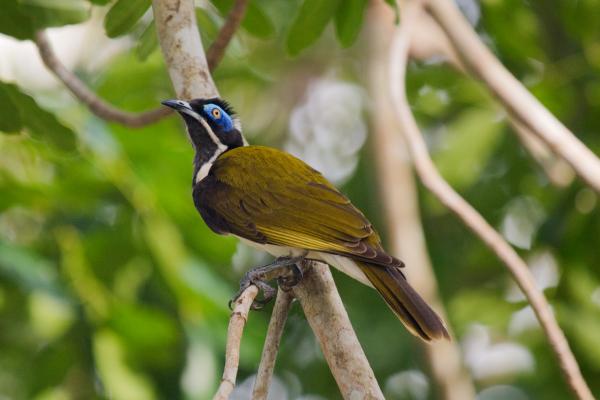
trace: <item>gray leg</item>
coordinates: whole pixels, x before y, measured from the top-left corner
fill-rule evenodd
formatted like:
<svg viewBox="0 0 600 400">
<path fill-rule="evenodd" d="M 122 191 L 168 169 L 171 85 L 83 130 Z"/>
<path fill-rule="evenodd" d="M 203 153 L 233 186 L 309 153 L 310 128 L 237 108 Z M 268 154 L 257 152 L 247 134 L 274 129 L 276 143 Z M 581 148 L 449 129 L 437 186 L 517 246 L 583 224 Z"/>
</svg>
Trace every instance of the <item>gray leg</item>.
<svg viewBox="0 0 600 400">
<path fill-rule="evenodd" d="M 289 290 L 299 282 L 302 278 L 302 269 L 298 266 L 304 259 L 303 255 L 296 257 L 280 257 L 274 260 L 272 263 L 254 268 L 248 271 L 240 281 L 240 289 L 229 303 L 230 309 L 232 304 L 241 294 L 246 288 L 253 284 L 257 286 L 263 293 L 263 299 L 254 301 L 252 305 L 252 309 L 260 309 L 271 300 L 272 300 L 277 290 L 265 283 L 276 278 L 283 290 Z"/>
</svg>

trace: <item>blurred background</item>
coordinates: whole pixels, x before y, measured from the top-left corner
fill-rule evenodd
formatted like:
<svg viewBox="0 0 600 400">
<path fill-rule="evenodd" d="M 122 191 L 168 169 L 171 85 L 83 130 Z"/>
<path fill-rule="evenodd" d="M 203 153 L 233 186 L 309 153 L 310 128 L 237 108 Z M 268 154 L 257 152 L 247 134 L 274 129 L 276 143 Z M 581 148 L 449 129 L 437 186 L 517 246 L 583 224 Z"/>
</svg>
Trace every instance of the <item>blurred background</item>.
<svg viewBox="0 0 600 400">
<path fill-rule="evenodd" d="M 227 237 L 215 236 L 196 213 L 191 197 L 192 150 L 179 117 L 173 116 L 136 130 L 93 117 L 44 67 L 31 39 L 33 30 L 49 27 L 48 36 L 60 60 L 100 96 L 123 110 L 140 111 L 156 108 L 160 100 L 175 97 L 157 43 L 149 0 L 4 0 L 0 21 L 0 272 L 0 400 L 139 399 L 210 399 L 221 377 L 228 315 L 227 300 L 234 294 L 243 271 L 269 259 Z M 523 147 L 500 108 L 481 85 L 435 58 L 410 63 L 408 74 L 409 100 L 443 176 L 522 254 L 549 300 L 593 391 L 600 395 L 600 214 L 597 195 L 562 168 L 551 178 Z M 393 23 L 397 10 L 388 4 L 354 0 L 345 9 L 332 0 L 317 9 L 313 0 L 252 0 L 243 24 L 214 75 L 221 94 L 238 112 L 249 142 L 286 149 L 322 171 L 367 215 L 388 243 L 389 220 L 382 209 L 372 122 L 380 116 L 368 78 L 374 38 L 368 27 L 382 22 L 370 16 L 370 7 L 385 7 L 386 23 Z M 499 260 L 423 187 L 416 185 L 428 253 L 464 365 L 480 399 L 563 399 L 569 396 L 555 359 L 526 301 Z M 461 0 L 457 3 L 488 46 L 528 89 L 596 153 L 600 154 L 600 1 Z M 336 282 L 364 350 L 388 399 L 440 399 L 422 347 L 400 324 L 374 291 L 334 271 Z M 296 304 L 286 325 L 270 399 L 337 399 L 340 394 L 300 309 Z M 248 399 L 270 313 L 270 306 L 263 312 L 253 312 L 245 331 L 235 399 Z M 197 18 L 206 48 L 213 41 L 233 1 L 197 1 Z"/>
</svg>

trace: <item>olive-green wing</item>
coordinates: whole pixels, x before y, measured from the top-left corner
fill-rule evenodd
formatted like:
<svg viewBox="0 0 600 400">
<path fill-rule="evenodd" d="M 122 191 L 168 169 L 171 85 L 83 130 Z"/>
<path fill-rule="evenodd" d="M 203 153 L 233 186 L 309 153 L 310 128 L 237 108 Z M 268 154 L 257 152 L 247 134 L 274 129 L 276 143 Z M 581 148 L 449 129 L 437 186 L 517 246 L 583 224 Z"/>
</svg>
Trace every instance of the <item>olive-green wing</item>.
<svg viewBox="0 0 600 400">
<path fill-rule="evenodd" d="M 381 246 L 379 237 L 363 214 L 343 195 L 318 172 L 290 154 L 269 147 L 249 146 L 234 149 L 225 153 L 216 160 L 209 174 L 195 191 L 196 204 L 208 224 L 212 220 L 219 231 L 231 233 L 255 242 L 286 246 L 349 256 L 379 265 L 400 267 L 402 263 L 385 253 Z"/>
</svg>

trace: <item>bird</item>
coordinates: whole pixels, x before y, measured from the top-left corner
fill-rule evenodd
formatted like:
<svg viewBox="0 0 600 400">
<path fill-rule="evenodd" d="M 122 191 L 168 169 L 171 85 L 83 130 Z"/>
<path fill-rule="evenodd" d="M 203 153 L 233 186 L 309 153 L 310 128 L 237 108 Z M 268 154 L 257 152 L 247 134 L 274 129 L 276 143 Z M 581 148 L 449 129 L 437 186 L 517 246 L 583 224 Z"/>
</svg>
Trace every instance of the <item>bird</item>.
<svg viewBox="0 0 600 400">
<path fill-rule="evenodd" d="M 303 258 L 322 261 L 377 291 L 408 331 L 427 342 L 450 337 L 444 322 L 408 282 L 402 270 L 403 262 L 388 254 L 382 246 L 380 237 L 368 219 L 333 185 L 319 172 L 289 153 L 270 147 L 249 145 L 243 135 L 239 118 L 227 102 L 219 98 L 185 100 L 166 100 L 161 103 L 177 111 L 184 120 L 188 136 L 195 151 L 192 190 L 195 207 L 208 227 L 217 234 L 233 236 L 276 257 L 274 265 L 290 265 Z"/>
</svg>

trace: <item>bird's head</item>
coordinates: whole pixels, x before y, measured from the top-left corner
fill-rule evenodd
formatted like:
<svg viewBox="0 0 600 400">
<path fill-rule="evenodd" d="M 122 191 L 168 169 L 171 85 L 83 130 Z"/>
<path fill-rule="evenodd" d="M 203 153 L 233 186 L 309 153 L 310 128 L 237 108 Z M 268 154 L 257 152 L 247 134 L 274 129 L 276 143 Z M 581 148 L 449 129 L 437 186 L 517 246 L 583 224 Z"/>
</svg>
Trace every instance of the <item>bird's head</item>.
<svg viewBox="0 0 600 400">
<path fill-rule="evenodd" d="M 164 100 L 162 104 L 174 109 L 181 115 L 185 122 L 189 136 L 195 147 L 199 150 L 204 146 L 221 148 L 226 147 L 229 149 L 244 145 L 244 140 L 242 135 L 239 121 L 232 109 L 226 102 L 218 98 L 210 99 L 195 99 L 190 101 L 176 100 Z"/>
<path fill-rule="evenodd" d="M 162 104 L 176 110 L 184 119 L 189 137 L 196 151 L 195 163 L 197 171 L 204 165 L 212 164 L 218 156 L 228 150 L 245 145 L 246 143 L 241 132 L 241 125 L 231 107 L 224 101 L 218 98 L 210 99 L 197 99 L 186 101 L 176 99 L 163 101 Z"/>
</svg>

